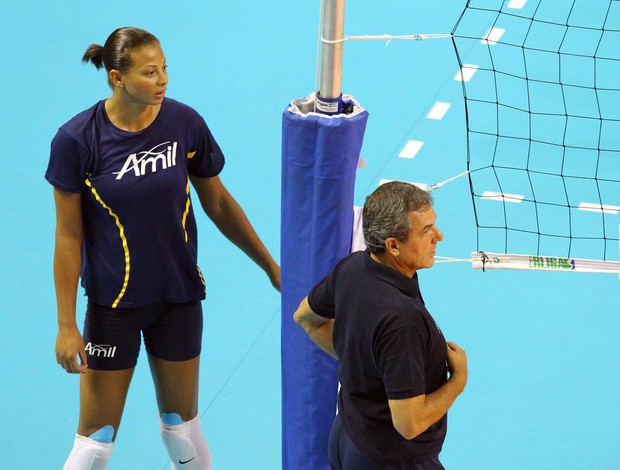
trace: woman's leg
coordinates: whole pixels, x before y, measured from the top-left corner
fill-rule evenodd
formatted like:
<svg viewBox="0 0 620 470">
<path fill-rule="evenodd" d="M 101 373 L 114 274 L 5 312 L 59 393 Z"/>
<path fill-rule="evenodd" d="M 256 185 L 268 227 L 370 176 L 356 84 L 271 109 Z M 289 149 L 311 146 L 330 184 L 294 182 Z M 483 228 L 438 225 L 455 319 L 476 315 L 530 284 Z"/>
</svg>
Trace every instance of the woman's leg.
<svg viewBox="0 0 620 470">
<path fill-rule="evenodd" d="M 189 360 L 181 361 L 170 361 L 161 359 L 149 354 L 149 362 L 155 386 L 158 406 L 161 419 L 161 435 L 171 460 L 172 469 L 205 470 L 211 470 L 211 455 L 207 444 L 201 432 L 199 418 L 197 414 L 198 406 L 198 388 L 199 356 Z"/>
<path fill-rule="evenodd" d="M 130 383 L 134 372 L 134 368 L 116 371 L 96 370 L 87 369 L 80 379 L 80 413 L 78 429 L 78 434 L 88 436 L 107 424 L 114 427 L 114 440 L 120 424 Z"/>
<path fill-rule="evenodd" d="M 80 412 L 78 429 L 73 448 L 65 464 L 64 469 L 85 470 L 104 470 L 111 455 L 113 443 L 117 434 L 134 368 L 117 371 L 105 371 L 88 369 L 80 376 Z"/>
<path fill-rule="evenodd" d="M 197 415 L 198 397 L 198 377 L 200 356 L 184 361 L 171 361 L 160 359 L 148 354 L 149 363 L 155 387 L 159 413 L 178 413 L 184 421 L 188 421 Z"/>
</svg>

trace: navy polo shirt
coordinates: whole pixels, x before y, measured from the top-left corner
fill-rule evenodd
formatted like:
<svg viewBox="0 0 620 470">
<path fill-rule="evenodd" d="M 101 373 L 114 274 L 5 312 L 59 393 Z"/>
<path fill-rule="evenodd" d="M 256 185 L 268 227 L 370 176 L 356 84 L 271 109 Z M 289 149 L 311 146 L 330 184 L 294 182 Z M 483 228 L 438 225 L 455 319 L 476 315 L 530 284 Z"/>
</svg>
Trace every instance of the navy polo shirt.
<svg viewBox="0 0 620 470">
<path fill-rule="evenodd" d="M 184 302 L 204 299 L 205 286 L 197 261 L 197 230 L 190 195 L 189 176 L 210 177 L 218 175 L 224 166 L 224 156 L 203 119 L 193 108 L 166 97 L 155 120 L 148 128 L 138 132 L 128 132 L 115 127 L 107 116 L 103 100 L 76 116 L 60 128 L 52 142 L 46 179 L 59 190 L 81 194 L 84 231 L 81 279 L 87 295 L 94 303 L 105 306 L 133 308 L 161 302 Z"/>
<path fill-rule="evenodd" d="M 422 462 L 439 455 L 446 435 L 447 415 L 442 418 L 423 433 L 412 440 L 406 440 L 394 428 L 387 399 L 406 399 L 433 392 L 447 381 L 447 351 L 445 338 L 424 304 L 420 292 L 416 272 L 412 279 L 391 268 L 373 260 L 368 251 L 354 253 L 342 260 L 330 274 L 313 288 L 308 297 L 309 305 L 314 312 L 327 318 L 334 318 L 333 343 L 339 360 L 338 375 L 341 386 L 338 401 L 339 414 L 346 431 L 356 445 L 375 459 L 390 462 Z"/>
</svg>

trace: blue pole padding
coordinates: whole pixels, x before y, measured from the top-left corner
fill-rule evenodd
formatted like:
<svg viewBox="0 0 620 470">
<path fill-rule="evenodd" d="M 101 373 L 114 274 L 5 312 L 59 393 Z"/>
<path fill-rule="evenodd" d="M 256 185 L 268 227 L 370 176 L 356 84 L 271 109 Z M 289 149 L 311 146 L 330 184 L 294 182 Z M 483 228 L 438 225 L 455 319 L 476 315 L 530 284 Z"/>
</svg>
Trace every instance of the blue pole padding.
<svg viewBox="0 0 620 470">
<path fill-rule="evenodd" d="M 336 410 L 338 380 L 336 372 L 337 362 L 317 347 L 293 321 L 293 313 L 312 287 L 330 271 L 338 261 L 350 253 L 353 225 L 353 205 L 355 176 L 368 114 L 355 100 L 345 95 L 344 100 L 351 114 L 328 116 L 310 112 L 304 114 L 293 104 L 283 112 L 282 159 L 281 282 L 282 302 L 282 450 L 283 470 L 329 470 L 327 447 L 329 434 Z"/>
</svg>

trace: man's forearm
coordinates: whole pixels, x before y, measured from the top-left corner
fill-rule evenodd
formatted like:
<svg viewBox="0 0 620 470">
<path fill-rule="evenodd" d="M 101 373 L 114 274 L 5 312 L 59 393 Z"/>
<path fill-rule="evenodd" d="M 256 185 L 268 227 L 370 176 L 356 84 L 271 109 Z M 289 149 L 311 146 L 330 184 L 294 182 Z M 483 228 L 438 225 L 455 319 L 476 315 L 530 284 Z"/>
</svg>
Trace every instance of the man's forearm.
<svg viewBox="0 0 620 470">
<path fill-rule="evenodd" d="M 425 402 L 423 410 L 418 421 L 425 430 L 446 414 L 451 406 L 464 389 L 465 383 L 454 376 L 435 391 L 425 396 Z"/>
<path fill-rule="evenodd" d="M 317 327 L 313 326 L 307 329 L 304 328 L 311 340 L 324 351 L 335 359 L 338 359 L 333 346 L 333 330 L 334 320 L 328 320 L 327 322 Z"/>
<path fill-rule="evenodd" d="M 294 314 L 294 320 L 306 333 L 313 342 L 328 354 L 336 359 L 338 359 L 333 346 L 333 330 L 334 320 L 326 318 L 316 314 L 310 307 L 307 297 L 305 297 Z"/>
<path fill-rule="evenodd" d="M 406 439 L 412 439 L 425 431 L 433 424 L 443 417 L 461 392 L 463 391 L 466 381 L 457 376 L 452 376 L 448 381 L 432 393 L 408 399 L 394 400 L 389 400 L 393 423 L 397 431 Z"/>
</svg>

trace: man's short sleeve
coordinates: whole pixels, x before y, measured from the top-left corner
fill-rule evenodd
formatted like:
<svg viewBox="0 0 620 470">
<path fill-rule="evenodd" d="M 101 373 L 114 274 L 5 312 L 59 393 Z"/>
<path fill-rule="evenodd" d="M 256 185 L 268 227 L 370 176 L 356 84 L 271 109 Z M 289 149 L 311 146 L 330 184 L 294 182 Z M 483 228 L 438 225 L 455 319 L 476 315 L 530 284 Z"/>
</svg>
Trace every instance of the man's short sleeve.
<svg viewBox="0 0 620 470">
<path fill-rule="evenodd" d="M 407 319 L 398 318 L 386 323 L 377 336 L 374 343 L 375 354 L 381 373 L 386 393 L 389 399 L 405 399 L 425 394 L 426 389 L 425 376 L 425 367 L 428 336 L 423 327 L 415 324 Z"/>
<path fill-rule="evenodd" d="M 334 272 L 329 274 L 312 289 L 308 295 L 308 302 L 310 307 L 316 314 L 330 319 L 335 317 L 334 281 Z"/>
</svg>

